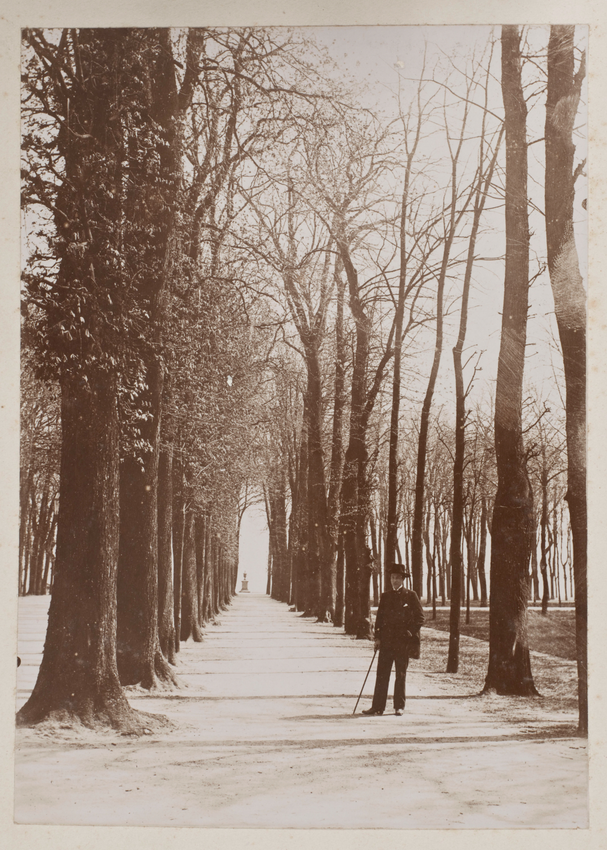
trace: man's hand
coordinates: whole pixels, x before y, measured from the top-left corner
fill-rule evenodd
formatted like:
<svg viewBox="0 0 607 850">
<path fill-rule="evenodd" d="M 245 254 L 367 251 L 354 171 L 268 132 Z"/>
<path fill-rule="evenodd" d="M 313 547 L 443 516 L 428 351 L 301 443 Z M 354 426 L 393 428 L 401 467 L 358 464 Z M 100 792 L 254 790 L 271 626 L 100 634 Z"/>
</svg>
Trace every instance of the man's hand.
<svg viewBox="0 0 607 850">
<path fill-rule="evenodd" d="M 374 650 L 377 651 L 380 649 L 380 641 L 379 639 L 375 639 L 374 644 Z"/>
</svg>

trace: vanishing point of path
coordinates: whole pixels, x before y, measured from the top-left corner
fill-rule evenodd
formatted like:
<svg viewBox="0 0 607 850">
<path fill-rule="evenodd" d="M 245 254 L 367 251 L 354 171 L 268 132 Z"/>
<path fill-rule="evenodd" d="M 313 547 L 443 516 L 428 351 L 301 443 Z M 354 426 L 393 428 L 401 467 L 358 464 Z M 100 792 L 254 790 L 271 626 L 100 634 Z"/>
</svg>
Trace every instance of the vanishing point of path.
<svg viewBox="0 0 607 850">
<path fill-rule="evenodd" d="M 289 612 L 287 606 L 260 594 L 239 594 L 217 624 L 207 626 L 203 643 L 182 645 L 177 670 L 183 689 L 151 695 L 132 690 L 128 694 L 135 708 L 168 716 L 171 728 L 139 738 L 81 730 L 17 730 L 15 817 L 17 823 L 277 828 L 580 828 L 586 827 L 586 743 L 567 733 L 558 735 L 564 718 L 556 719 L 553 734 L 543 734 L 503 717 L 492 698 L 475 698 L 463 680 L 424 670 L 424 647 L 447 638 L 446 634 L 424 628 L 421 660 L 410 665 L 405 716 L 363 717 L 359 711 L 369 706 L 375 671 L 370 676 L 356 716 L 351 714 L 372 656 L 372 644 L 347 638 L 342 631 Z M 24 702 L 33 687 L 42 649 L 48 599 L 20 599 L 20 653 L 23 663 L 18 672 L 18 706 Z"/>
</svg>

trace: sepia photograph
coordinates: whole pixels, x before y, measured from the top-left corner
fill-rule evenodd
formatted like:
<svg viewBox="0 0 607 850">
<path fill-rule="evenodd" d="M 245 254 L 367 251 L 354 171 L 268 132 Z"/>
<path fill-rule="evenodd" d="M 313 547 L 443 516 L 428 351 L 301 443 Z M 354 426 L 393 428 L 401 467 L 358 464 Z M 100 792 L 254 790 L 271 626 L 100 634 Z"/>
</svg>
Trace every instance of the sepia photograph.
<svg viewBox="0 0 607 850">
<path fill-rule="evenodd" d="M 17 632 L 8 654 L 16 676 L 11 744 L 14 827 L 148 827 L 256 831 L 334 831 L 385 831 L 400 843 L 413 831 L 544 831 L 591 835 L 589 629 L 587 388 L 589 308 L 589 79 L 593 73 L 592 28 L 571 9 L 571 23 L 279 25 L 176 25 L 26 26 L 20 28 L 20 204 L 18 546 L 9 566 Z"/>
</svg>

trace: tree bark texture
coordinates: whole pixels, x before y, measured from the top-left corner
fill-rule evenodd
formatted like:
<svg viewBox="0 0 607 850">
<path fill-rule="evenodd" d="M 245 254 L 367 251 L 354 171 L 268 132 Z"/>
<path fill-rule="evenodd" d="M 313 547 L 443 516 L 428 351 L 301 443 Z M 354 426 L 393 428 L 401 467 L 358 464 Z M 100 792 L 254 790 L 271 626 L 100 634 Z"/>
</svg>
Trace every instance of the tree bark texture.
<svg viewBox="0 0 607 850">
<path fill-rule="evenodd" d="M 586 295 L 580 270 L 573 226 L 575 190 L 574 153 L 573 132 L 585 70 L 585 61 L 583 57 L 578 73 L 574 74 L 574 26 L 558 25 L 551 27 L 548 49 L 548 75 L 545 130 L 546 152 L 545 200 L 548 264 L 563 355 L 566 389 L 566 422 L 568 469 L 567 500 L 572 531 L 576 616 L 576 642 L 578 673 L 579 729 L 582 734 L 588 733 L 587 660 L 587 512 L 586 489 Z"/>
<path fill-rule="evenodd" d="M 517 26 L 502 26 L 502 87 L 505 115 L 506 153 L 506 189 L 505 194 L 506 250 L 503 316 L 495 402 L 495 436 L 498 482 L 492 525 L 490 624 L 490 648 L 485 690 L 509 695 L 531 695 L 537 693 L 532 677 L 527 634 L 527 602 L 529 591 L 529 565 L 533 528 L 533 495 L 526 467 L 522 431 L 522 397 L 527 321 L 529 277 L 529 229 L 528 225 L 526 107 L 521 77 L 520 33 Z"/>
<path fill-rule="evenodd" d="M 120 541 L 118 583 L 118 667 L 122 683 L 126 685 L 138 684 L 147 689 L 156 688 L 158 681 L 175 683 L 175 678 L 161 650 L 159 634 L 158 490 L 160 397 L 162 393 L 162 365 L 156 360 L 149 382 L 151 402 L 150 406 L 155 412 L 151 419 L 141 425 L 142 432 L 148 439 L 150 450 L 145 453 L 142 464 L 139 458 L 128 456 L 122 460 L 120 478 Z"/>
<path fill-rule="evenodd" d="M 487 500 L 484 494 L 481 498 L 480 533 L 480 538 L 479 551 L 477 565 L 480 587 L 480 606 L 483 607 L 487 606 L 488 602 L 487 588 L 485 568 L 487 541 Z"/>
<path fill-rule="evenodd" d="M 130 224 L 129 236 L 123 247 L 126 263 L 138 266 L 137 284 L 139 304 L 150 314 L 149 339 L 142 345 L 140 369 L 144 374 L 145 388 L 141 395 L 142 409 L 146 411 L 146 420 L 139 424 L 139 430 L 148 448 L 124 459 L 122 475 L 132 479 L 121 490 L 129 501 L 122 505 L 121 555 L 119 567 L 118 603 L 119 669 L 125 683 L 151 688 L 160 680 L 174 682 L 174 677 L 160 648 L 158 586 L 159 557 L 158 518 L 158 478 L 165 370 L 162 351 L 163 333 L 174 269 L 175 218 L 181 178 L 181 147 L 178 130 L 183 103 L 179 100 L 169 31 L 164 29 L 145 31 L 142 55 L 147 59 L 140 63 L 141 97 L 148 124 L 138 133 L 128 127 L 125 131 L 125 147 L 129 157 L 128 179 L 133 188 L 126 192 L 125 215 Z M 126 539 L 133 534 L 133 545 Z"/>
<path fill-rule="evenodd" d="M 392 386 L 392 401 L 390 421 L 388 475 L 388 499 L 386 529 L 386 539 L 384 555 L 384 569 L 387 576 L 390 564 L 394 563 L 398 536 L 398 463 L 399 419 L 401 392 L 401 369 L 403 338 L 403 329 L 407 276 L 406 223 L 408 198 L 413 156 L 416 145 L 412 154 L 408 155 L 403 194 L 401 204 L 400 241 L 399 251 L 400 257 L 399 285 L 395 316 L 394 349 L 393 379 Z"/>
<path fill-rule="evenodd" d="M 307 403 L 308 421 L 308 518 L 307 541 L 308 550 L 307 601 L 305 613 L 315 617 L 320 621 L 331 620 L 334 613 L 331 609 L 332 592 L 331 583 L 331 560 L 328 527 L 327 498 L 322 440 L 323 412 L 322 383 L 321 371 L 317 341 L 306 346 L 306 362 L 308 373 Z"/>
<path fill-rule="evenodd" d="M 173 448 L 170 444 L 162 450 L 160 455 L 158 479 L 158 547 L 159 639 L 162 653 L 170 663 L 174 664 L 176 660 L 175 645 L 173 568 L 173 549 L 172 542 L 173 520 L 173 492 L 172 488 Z"/>
<path fill-rule="evenodd" d="M 369 638 L 371 633 L 369 593 L 370 583 L 370 570 L 364 559 L 366 515 L 364 511 L 366 480 L 368 458 L 365 423 L 366 381 L 369 357 L 371 325 L 359 296 L 358 276 L 345 245 L 340 247 L 349 285 L 351 310 L 356 324 L 356 339 L 351 391 L 350 424 L 349 441 L 345 456 L 342 491 L 341 526 L 343 538 L 345 565 L 345 594 L 344 625 L 346 634 L 352 634 L 360 638 Z"/>
<path fill-rule="evenodd" d="M 456 404 L 455 429 L 455 452 L 453 468 L 453 501 L 451 535 L 452 590 L 450 612 L 450 633 L 447 672 L 454 673 L 458 671 L 459 657 L 459 627 L 463 569 L 462 546 L 462 535 L 464 519 L 464 484 L 466 401 L 462 357 L 467 334 L 469 301 L 477 238 L 488 192 L 491 185 L 501 139 L 500 133 L 492 158 L 485 165 L 485 121 L 483 118 L 477 183 L 474 199 L 473 221 L 469 238 L 463 285 L 458 337 L 453 352 Z M 472 546 L 468 546 L 468 588 L 470 583 Z M 473 523 L 473 511 L 471 507 L 470 514 L 470 530 Z"/>
<path fill-rule="evenodd" d="M 186 641 L 191 637 L 196 643 L 203 640 L 199 617 L 199 606 L 196 553 L 195 524 L 195 514 L 191 510 L 186 513 L 185 521 L 183 561 L 181 620 L 181 640 Z"/>
<path fill-rule="evenodd" d="M 185 522 L 185 497 L 184 493 L 185 479 L 181 454 L 181 445 L 177 443 L 178 450 L 174 456 L 173 471 L 173 516 L 172 539 L 173 550 L 174 612 L 175 644 L 175 652 L 179 652 L 180 646 L 181 624 L 181 608 L 184 546 Z"/>
<path fill-rule="evenodd" d="M 345 405 L 346 343 L 344 329 L 344 316 L 345 284 L 340 273 L 340 265 L 336 264 L 334 279 L 336 286 L 335 351 L 334 401 L 329 490 L 327 502 L 329 549 L 328 557 L 330 558 L 328 591 L 330 595 L 328 602 L 334 624 L 336 623 L 339 592 L 338 585 L 338 569 L 337 565 L 339 542 L 339 534 L 344 457 L 344 437 L 343 433 L 345 413 Z M 341 614 L 343 626 L 343 588 L 342 591 L 342 609 Z"/>
<path fill-rule="evenodd" d="M 289 603 L 290 586 L 287 527 L 287 503 L 286 482 L 284 478 L 284 471 L 280 470 L 277 484 L 269 489 L 269 500 L 271 516 L 272 562 L 272 579 L 271 594 L 273 598 L 285 603 Z"/>
<path fill-rule="evenodd" d="M 58 363 L 61 392 L 62 442 L 56 568 L 44 654 L 34 692 L 18 714 L 21 722 L 35 722 L 57 712 L 65 712 L 92 726 L 97 722 L 141 731 L 141 721 L 130 708 L 119 683 L 116 660 L 116 587 L 119 544 L 119 434 L 117 368 L 127 340 L 124 332 L 116 329 L 127 321 L 133 290 L 126 284 L 118 257 L 121 243 L 122 188 L 124 180 L 123 137 L 113 125 L 116 111 L 116 94 L 137 63 L 139 40 L 133 30 L 63 30 L 57 53 L 64 52 L 65 68 L 73 67 L 71 82 L 53 76 L 49 85 L 54 88 L 52 96 L 63 119 L 56 142 L 65 164 L 65 176 L 58 190 L 55 214 L 60 265 L 56 292 L 48 307 L 47 351 Z M 42 35 L 30 33 L 30 45 L 46 56 Z M 134 106 L 126 96 L 122 105 L 126 113 Z"/>
<path fill-rule="evenodd" d="M 115 376 L 101 371 L 84 382 L 82 376 L 66 376 L 62 382 L 62 413 L 63 445 L 60 478 L 62 496 L 59 511 L 55 576 L 43 657 L 33 692 L 18 714 L 18 722 L 25 724 L 35 723 L 49 717 L 66 718 L 76 717 L 88 726 L 109 725 L 125 730 L 142 731 L 142 721 L 129 705 L 120 684 L 116 662 L 116 570 L 119 542 L 119 427 Z"/>
</svg>

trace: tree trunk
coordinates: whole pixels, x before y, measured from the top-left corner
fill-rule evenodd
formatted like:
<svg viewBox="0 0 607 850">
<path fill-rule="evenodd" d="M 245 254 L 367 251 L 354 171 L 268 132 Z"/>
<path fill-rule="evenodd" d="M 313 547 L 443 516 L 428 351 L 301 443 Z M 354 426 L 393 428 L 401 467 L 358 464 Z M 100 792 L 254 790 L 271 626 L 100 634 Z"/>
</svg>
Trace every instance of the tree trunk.
<svg viewBox="0 0 607 850">
<path fill-rule="evenodd" d="M 331 584 L 331 557 L 328 525 L 327 500 L 322 440 L 323 406 L 321 369 L 316 339 L 314 343 L 306 345 L 306 361 L 308 373 L 307 403 L 308 419 L 308 495 L 307 560 L 307 599 L 305 614 L 316 617 L 319 622 L 331 621 L 334 613 L 331 606 L 333 594 Z"/>
<path fill-rule="evenodd" d="M 127 701 L 119 681 L 116 663 L 116 571 L 119 543 L 119 461 L 118 444 L 119 426 L 115 377 L 106 371 L 90 376 L 86 386 L 79 376 L 66 376 L 61 383 L 63 436 L 60 477 L 60 499 L 55 573 L 44 652 L 37 680 L 30 698 L 17 714 L 19 724 L 37 723 L 46 718 L 77 718 L 87 725 L 105 724 L 129 731 L 142 731 L 144 723 Z"/>
<path fill-rule="evenodd" d="M 454 673 L 458 671 L 459 655 L 459 625 L 462 588 L 462 536 L 464 516 L 464 473 L 465 451 L 466 395 L 464 384 L 462 357 L 467 331 L 469 298 L 476 248 L 477 236 L 488 192 L 491 185 L 501 139 L 500 134 L 492 157 L 485 172 L 484 153 L 485 141 L 484 136 L 485 128 L 484 117 L 481 136 L 477 187 L 475 191 L 473 220 L 469 240 L 462 292 L 462 300 L 458 336 L 453 352 L 456 400 L 455 435 L 455 452 L 453 472 L 453 500 L 451 538 L 451 552 L 452 586 L 450 616 L 450 633 L 447 672 Z M 469 588 L 471 566 L 470 555 L 470 547 L 468 547 L 468 586 Z M 470 514 L 470 528 L 473 521 L 473 511 L 471 507 Z"/>
<path fill-rule="evenodd" d="M 347 244 L 339 238 L 338 246 L 348 282 L 350 306 L 356 327 L 356 338 L 351 390 L 350 421 L 349 441 L 345 457 L 342 491 L 341 531 L 343 538 L 345 565 L 345 585 L 344 626 L 347 634 L 354 634 L 361 639 L 371 638 L 370 583 L 371 573 L 370 564 L 366 551 L 366 528 L 369 509 L 369 501 L 367 432 L 369 419 L 380 387 L 386 365 L 393 353 L 391 346 L 393 341 L 394 323 L 390 331 L 385 351 L 376 370 L 371 387 L 367 390 L 367 373 L 369 361 L 372 326 L 361 297 L 357 272 L 352 262 Z"/>
<path fill-rule="evenodd" d="M 517 26 L 502 26 L 502 86 L 505 114 L 506 142 L 506 186 L 505 190 L 506 250 L 503 316 L 495 402 L 495 435 L 498 481 L 492 524 L 490 626 L 489 664 L 484 691 L 493 690 L 500 694 L 519 695 L 537 694 L 532 678 L 527 632 L 528 573 L 533 523 L 533 495 L 527 472 L 522 433 L 522 398 L 528 303 L 529 273 L 529 228 L 528 224 L 526 106 L 521 78 L 520 34 Z"/>
<path fill-rule="evenodd" d="M 407 207 L 412 167 L 421 125 L 421 116 L 418 122 L 416 141 L 408 154 L 401 208 L 399 253 L 400 257 L 399 285 L 395 316 L 393 380 L 389 440 L 387 530 L 384 557 L 385 575 L 387 575 L 390 564 L 394 563 L 398 534 L 398 460 L 399 420 L 401 389 L 401 369 L 403 338 L 403 328 L 407 275 L 407 252 L 406 233 Z"/>
<path fill-rule="evenodd" d="M 277 484 L 269 488 L 268 497 L 271 520 L 272 560 L 272 577 L 271 596 L 279 601 L 289 603 L 289 573 L 286 506 L 286 482 L 284 476 L 284 470 L 280 470 Z"/>
<path fill-rule="evenodd" d="M 271 596 L 273 580 L 273 558 L 272 554 L 271 537 L 269 541 L 268 552 L 267 568 L 266 591 L 266 595 Z"/>
<path fill-rule="evenodd" d="M 181 172 L 180 112 L 186 104 L 179 99 L 169 30 L 144 30 L 147 63 L 141 72 L 146 85 L 142 87 L 144 108 L 155 125 L 143 152 L 140 135 L 128 125 L 125 130 L 125 150 L 130 153 L 128 175 L 129 188 L 126 192 L 124 214 L 133 225 L 131 240 L 137 248 L 138 275 L 136 284 L 141 305 L 149 311 L 150 320 L 149 337 L 142 346 L 141 357 L 146 388 L 141 395 L 149 418 L 138 426 L 150 449 L 124 460 L 123 473 L 128 479 L 125 491 L 130 504 L 121 504 L 121 556 L 119 565 L 118 602 L 119 670 L 125 682 L 153 689 L 159 680 L 175 682 L 174 676 L 160 648 L 158 584 L 158 479 L 165 371 L 162 352 L 163 335 L 174 272 L 174 245 Z M 132 546 L 127 538 L 132 534 L 134 538 Z M 150 230 L 155 238 L 147 237 Z"/>
<path fill-rule="evenodd" d="M 343 536 L 339 533 L 338 541 L 336 571 L 336 610 L 334 621 L 334 625 L 340 627 L 344 626 L 345 604 L 345 555 L 343 541 Z"/>
<path fill-rule="evenodd" d="M 487 501 L 484 495 L 481 498 L 480 535 L 480 541 L 477 565 L 480 587 L 480 607 L 486 607 L 488 603 L 485 567 L 486 557 L 487 533 Z"/>
<path fill-rule="evenodd" d="M 343 574 L 341 593 L 341 623 L 337 623 L 338 616 L 337 612 L 338 600 L 340 595 L 338 562 L 339 536 L 344 457 L 344 440 L 343 433 L 345 409 L 346 340 L 344 330 L 344 315 L 345 285 L 337 265 L 334 276 L 337 291 L 336 302 L 335 335 L 335 369 L 333 423 L 329 491 L 327 503 L 330 569 L 330 607 L 335 625 L 343 625 Z"/>
<path fill-rule="evenodd" d="M 160 397 L 162 393 L 163 372 L 161 363 L 156 359 L 148 374 L 151 419 L 141 425 L 141 430 L 150 447 L 141 463 L 139 458 L 130 456 L 123 459 L 120 477 L 120 543 L 118 577 L 118 625 L 117 638 L 118 668 L 122 684 L 127 685 L 139 684 L 145 689 L 155 689 L 159 681 L 175 683 L 175 677 L 160 648 L 158 620 L 158 486 Z"/>
<path fill-rule="evenodd" d="M 372 572 L 372 592 L 373 606 L 377 607 L 379 603 L 380 593 L 379 582 L 379 578 L 381 571 L 381 559 L 380 544 L 377 540 L 381 534 L 377 527 L 375 520 L 374 513 L 370 511 L 369 518 L 369 527 L 371 540 L 373 565 Z"/>
<path fill-rule="evenodd" d="M 576 176 L 573 166 L 575 150 L 572 137 L 585 69 L 584 59 L 578 72 L 574 76 L 574 26 L 557 25 L 551 27 L 548 49 L 548 78 L 545 133 L 546 152 L 545 198 L 548 263 L 563 356 L 566 388 L 566 422 L 568 465 L 568 484 L 567 495 L 572 533 L 576 618 L 576 644 L 578 671 L 579 729 L 584 736 L 588 731 L 587 661 L 587 515 L 586 492 L 586 297 L 579 266 L 573 224 L 573 208 Z"/>
<path fill-rule="evenodd" d="M 65 163 L 65 178 L 59 187 L 55 209 L 60 265 L 57 288 L 47 310 L 50 327 L 58 328 L 75 318 L 74 304 L 79 303 L 80 320 L 60 339 L 49 333 L 49 348 L 62 364 L 59 368 L 62 399 L 62 447 L 56 567 L 44 655 L 33 694 L 19 713 L 20 722 L 34 722 L 61 711 L 90 725 L 97 722 L 141 731 L 141 720 L 129 706 L 118 680 L 116 653 L 117 564 L 120 544 L 119 505 L 119 426 L 115 364 L 133 338 L 122 328 L 129 328 L 128 309 L 136 300 L 135 288 L 115 259 L 122 244 L 124 216 L 123 193 L 126 173 L 134 160 L 126 162 L 118 111 L 130 118 L 141 114 L 140 89 L 135 84 L 118 108 L 116 95 L 127 77 L 147 75 L 141 63 L 142 30 L 82 29 L 79 33 L 63 31 L 58 52 L 71 49 L 76 68 L 75 81 L 60 80 L 51 93 L 63 118 L 57 137 L 57 148 Z M 70 127 L 86 128 L 86 133 L 70 133 Z M 83 58 L 90 73 L 82 75 Z"/>
<path fill-rule="evenodd" d="M 535 515 L 534 517 L 534 527 L 531 554 L 531 586 L 532 594 L 531 598 L 534 604 L 540 599 L 538 566 L 537 551 L 537 523 Z"/>
<path fill-rule="evenodd" d="M 173 528 L 173 491 L 172 487 L 173 471 L 173 445 L 168 445 L 162 449 L 160 456 L 158 480 L 158 565 L 159 587 L 159 640 L 162 653 L 171 664 L 176 663 L 175 639 L 173 572 L 173 548 L 172 544 Z"/>
<path fill-rule="evenodd" d="M 196 643 L 203 640 L 199 617 L 195 529 L 195 514 L 191 510 L 186 513 L 185 522 L 183 558 L 182 594 L 181 615 L 181 632 L 180 637 L 182 641 L 186 641 L 191 637 Z"/>
<path fill-rule="evenodd" d="M 210 622 L 214 615 L 212 602 L 213 598 L 213 582 L 214 584 L 212 557 L 212 541 L 211 518 L 207 511 L 207 520 L 205 523 L 204 548 L 205 576 L 205 581 L 203 598 L 202 619 L 203 624 Z"/>
<path fill-rule="evenodd" d="M 437 307 L 435 347 L 433 361 L 421 412 L 416 471 L 415 497 L 412 532 L 412 551 L 411 555 L 412 565 L 413 590 L 421 597 L 423 580 L 423 513 L 425 486 L 425 474 L 428 434 L 431 406 L 442 353 L 443 341 L 443 302 L 446 268 L 445 273 L 440 275 L 437 293 Z"/>
<path fill-rule="evenodd" d="M 208 520 L 198 512 L 195 518 L 194 532 L 195 538 L 196 579 L 196 597 L 195 601 L 197 609 L 198 621 L 201 631 L 204 623 L 204 599 L 205 577 L 205 565 L 204 548 L 206 527 Z"/>
<path fill-rule="evenodd" d="M 175 639 L 175 653 L 179 652 L 180 646 L 181 624 L 181 607 L 185 524 L 185 480 L 180 451 L 177 451 L 173 466 L 173 530 L 172 537 L 174 568 L 174 617 Z"/>
<path fill-rule="evenodd" d="M 57 514 L 54 509 L 52 512 L 52 521 L 47 542 L 46 553 L 45 566 L 43 578 L 43 584 L 42 593 L 48 594 L 52 585 L 52 581 L 54 572 L 54 551 L 57 522 Z"/>
<path fill-rule="evenodd" d="M 306 538 L 308 502 L 307 492 L 308 486 L 308 428 L 306 402 L 304 399 L 304 408 L 300 441 L 298 470 L 295 481 L 295 492 L 291 517 L 291 533 L 289 541 L 292 566 L 293 603 L 297 611 L 305 611 L 307 606 L 307 564 L 308 556 L 306 546 Z"/>
<path fill-rule="evenodd" d="M 28 595 L 43 595 L 42 584 L 44 568 L 44 559 L 48 537 L 52 520 L 49 502 L 49 483 L 47 479 L 45 483 L 40 499 L 40 509 L 33 539 L 33 548 L 30 572 L 30 581 Z"/>
<path fill-rule="evenodd" d="M 212 596 L 212 605 L 211 610 L 213 618 L 216 618 L 220 611 L 221 595 L 219 561 L 219 546 L 216 533 L 212 530 L 210 543 L 211 553 Z"/>
<path fill-rule="evenodd" d="M 32 503 L 34 486 L 34 463 L 30 461 L 27 472 L 22 467 L 20 479 L 20 514 L 19 537 L 19 557 L 20 571 L 19 594 L 25 596 L 27 583 L 29 559 L 31 548 L 31 527 Z M 22 443 L 21 449 L 22 455 L 26 452 Z"/>
<path fill-rule="evenodd" d="M 360 638 L 369 637 L 371 628 L 369 598 L 369 588 L 370 572 L 364 561 L 365 537 L 364 531 L 366 523 L 361 488 L 365 483 L 367 460 L 365 435 L 361 422 L 361 409 L 364 403 L 364 368 L 361 370 L 361 354 L 369 339 L 365 336 L 365 341 L 357 343 L 357 355 L 359 369 L 355 368 L 355 372 L 352 382 L 352 399 L 350 433 L 350 438 L 345 458 L 341 517 L 345 562 L 345 600 L 344 623 L 346 634 L 353 634 Z M 357 332 L 357 336 L 364 336 L 364 332 Z M 364 358 L 365 366 L 367 357 L 365 353 Z"/>
</svg>

